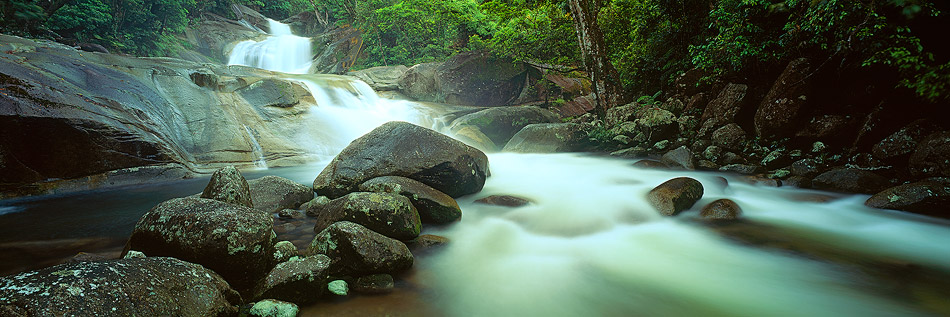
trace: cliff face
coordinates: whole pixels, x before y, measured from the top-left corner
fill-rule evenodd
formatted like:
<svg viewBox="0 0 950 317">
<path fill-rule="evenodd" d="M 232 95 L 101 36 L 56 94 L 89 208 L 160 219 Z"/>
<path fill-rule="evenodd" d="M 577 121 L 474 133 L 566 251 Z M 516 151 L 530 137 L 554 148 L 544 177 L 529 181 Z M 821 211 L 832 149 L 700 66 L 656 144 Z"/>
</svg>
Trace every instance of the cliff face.
<svg viewBox="0 0 950 317">
<path fill-rule="evenodd" d="M 281 78 L 280 74 L 246 67 L 203 64 L 168 58 L 137 58 L 79 51 L 61 44 L 0 35 L 0 184 L 0 197 L 54 192 L 61 187 L 89 188 L 102 185 L 102 177 L 94 183 L 90 175 L 130 175 L 129 168 L 162 166 L 159 171 L 151 170 L 150 174 L 165 174 L 169 169 L 178 171 L 168 174 L 178 178 L 191 172 L 226 164 L 248 165 L 263 159 L 274 165 L 306 158 L 307 150 L 292 142 L 303 131 L 293 128 L 301 125 L 314 101 L 309 92 L 297 81 Z M 87 177 L 77 182 L 62 181 Z M 135 182 L 135 176 L 122 181 Z"/>
</svg>

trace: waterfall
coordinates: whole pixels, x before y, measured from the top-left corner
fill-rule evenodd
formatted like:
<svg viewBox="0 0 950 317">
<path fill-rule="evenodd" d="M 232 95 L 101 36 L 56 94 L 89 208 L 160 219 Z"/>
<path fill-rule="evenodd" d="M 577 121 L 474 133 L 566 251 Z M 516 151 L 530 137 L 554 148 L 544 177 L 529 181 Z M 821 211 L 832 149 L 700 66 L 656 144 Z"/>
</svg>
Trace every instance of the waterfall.
<svg viewBox="0 0 950 317">
<path fill-rule="evenodd" d="M 248 138 L 251 144 L 252 154 L 254 154 L 256 158 L 254 162 L 256 167 L 263 169 L 267 169 L 268 167 L 263 154 L 263 150 L 256 138 L 249 128 L 245 124 L 244 128 L 248 136 Z"/>
<path fill-rule="evenodd" d="M 308 72 L 311 64 L 311 39 L 294 35 L 288 25 L 269 19 L 269 36 L 261 41 L 248 40 L 239 43 L 233 48 L 229 57 L 228 65 L 241 65 L 288 73 L 303 74 Z"/>
</svg>

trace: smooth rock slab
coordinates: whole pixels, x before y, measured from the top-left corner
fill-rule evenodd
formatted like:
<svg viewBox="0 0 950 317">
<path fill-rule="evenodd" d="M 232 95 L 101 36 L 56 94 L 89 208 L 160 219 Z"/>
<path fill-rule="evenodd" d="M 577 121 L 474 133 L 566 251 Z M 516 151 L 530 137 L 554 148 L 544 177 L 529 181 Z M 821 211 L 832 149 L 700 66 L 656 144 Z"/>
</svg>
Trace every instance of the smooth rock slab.
<svg viewBox="0 0 950 317">
<path fill-rule="evenodd" d="M 200 198 L 213 199 L 227 203 L 254 208 L 248 183 L 239 171 L 233 165 L 220 169 L 214 172 L 209 183 L 201 193 Z"/>
<path fill-rule="evenodd" d="M 370 230 L 358 224 L 346 221 L 342 221 L 333 224 L 318 234 L 312 242 L 308 250 L 312 254 L 324 254 L 332 259 L 335 271 L 343 274 L 358 275 L 365 275 L 381 273 L 393 273 L 405 270 L 411 267 L 413 263 L 413 257 L 407 246 L 401 242 Z"/>
<path fill-rule="evenodd" d="M 314 227 L 314 232 L 319 233 L 332 224 L 339 221 L 351 221 L 391 238 L 402 240 L 407 240 L 417 237 L 421 231 L 421 221 L 419 213 L 408 198 L 397 194 L 385 193 L 355 192 L 334 200 L 317 216 L 317 221 Z"/>
<path fill-rule="evenodd" d="M 482 189 L 488 172 L 488 158 L 482 151 L 434 131 L 410 123 L 394 121 L 384 124 L 363 136 L 355 140 L 338 154 L 314 181 L 313 188 L 320 195 L 336 198 L 357 190 L 359 184 L 378 176 L 402 176 L 416 180 L 434 188 L 452 197 L 457 197 L 478 192 Z"/>
<path fill-rule="evenodd" d="M 252 287 L 259 278 L 264 276 L 273 266 L 273 257 L 276 235 L 273 230 L 273 219 L 270 215 L 255 209 L 203 198 L 177 198 L 161 203 L 141 217 L 129 239 L 126 250 L 138 250 L 149 256 L 168 256 L 199 264 L 213 270 L 222 276 L 240 292 Z"/>
<path fill-rule="evenodd" d="M 420 182 L 408 178 L 396 176 L 385 176 L 372 179 L 360 185 L 359 190 L 367 192 L 384 192 L 398 194 L 408 198 L 412 204 L 417 210 L 423 223 L 440 224 L 448 223 L 459 220 L 462 214 L 460 208 L 454 199 L 443 193 Z"/>
<path fill-rule="evenodd" d="M 669 216 L 673 216 L 692 207 L 703 195 L 703 187 L 701 183 L 694 179 L 686 177 L 679 177 L 667 181 L 657 186 L 647 194 L 648 202 L 663 215 Z"/>
<path fill-rule="evenodd" d="M 260 299 L 266 298 L 292 302 L 299 304 L 306 304 L 315 302 L 324 294 L 329 280 L 331 260 L 326 255 L 320 254 L 302 258 L 297 258 L 278 264 L 263 280 L 255 292 L 255 298 Z"/>
<path fill-rule="evenodd" d="M 314 196 L 312 189 L 288 179 L 276 176 L 266 176 L 261 178 L 249 181 L 247 183 L 250 189 L 250 194 L 254 208 L 267 212 L 277 212 L 283 209 L 296 209 L 303 204 L 309 202 Z"/>
<path fill-rule="evenodd" d="M 885 178 L 870 171 L 850 168 L 841 168 L 828 171 L 819 175 L 812 180 L 812 187 L 816 189 L 852 193 L 874 194 L 890 186 L 889 181 Z"/>
<path fill-rule="evenodd" d="M 70 316 L 78 314 L 86 316 L 224 316 L 237 314 L 237 307 L 242 301 L 240 295 L 229 286 L 218 274 L 199 265 L 172 258 L 152 257 L 144 259 L 129 259 L 95 262 L 69 263 L 0 278 L 0 316 Z"/>
</svg>

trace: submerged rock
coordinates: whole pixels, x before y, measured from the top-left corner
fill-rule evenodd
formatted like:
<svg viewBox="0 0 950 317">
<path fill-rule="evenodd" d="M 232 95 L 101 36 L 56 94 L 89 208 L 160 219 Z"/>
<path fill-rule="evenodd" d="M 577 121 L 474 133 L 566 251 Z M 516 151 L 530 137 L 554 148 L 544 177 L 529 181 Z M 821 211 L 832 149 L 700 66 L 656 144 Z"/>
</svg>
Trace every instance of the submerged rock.
<svg viewBox="0 0 950 317">
<path fill-rule="evenodd" d="M 276 176 L 266 176 L 261 178 L 249 181 L 247 183 L 250 189 L 250 195 L 253 202 L 254 208 L 270 213 L 279 211 L 283 209 L 295 209 L 314 198 L 312 189 L 288 179 Z"/>
<path fill-rule="evenodd" d="M 214 172 L 209 183 L 201 193 L 200 198 L 212 199 L 231 204 L 239 205 L 253 208 L 249 186 L 246 180 L 238 170 L 233 166 L 228 166 Z"/>
<path fill-rule="evenodd" d="M 704 219 L 717 220 L 732 220 L 737 219 L 742 213 L 742 211 L 738 204 L 729 199 L 720 199 L 710 203 L 702 208 L 700 214 Z"/>
<path fill-rule="evenodd" d="M 826 172 L 819 175 L 812 180 L 812 187 L 816 189 L 852 193 L 874 194 L 890 186 L 889 180 L 870 171 L 850 168 L 838 168 Z"/>
<path fill-rule="evenodd" d="M 0 316 L 62 316 L 78 314 L 92 316 L 157 316 L 162 315 L 185 316 L 224 316 L 237 314 L 237 305 L 242 304 L 241 296 L 235 291 L 216 273 L 199 265 L 172 258 L 152 257 L 145 259 L 128 259 L 94 262 L 69 263 L 0 278 Z"/>
<path fill-rule="evenodd" d="M 510 141 L 504 146 L 503 151 L 508 152 L 533 153 L 547 153 L 583 151 L 588 146 L 587 139 L 588 136 L 583 125 L 574 123 L 545 123 L 541 124 L 534 124 L 528 125 L 512 137 Z"/>
<path fill-rule="evenodd" d="M 935 178 L 889 188 L 874 195 L 867 199 L 864 205 L 875 208 L 901 210 L 916 213 L 945 218 L 950 218 L 950 210 L 946 207 L 950 206 L 950 180 L 941 178 Z"/>
<path fill-rule="evenodd" d="M 274 262 L 273 257 L 276 234 L 273 230 L 273 217 L 258 210 L 208 199 L 198 198 L 177 198 L 161 203 L 142 216 L 129 239 L 126 248 L 143 252 L 149 256 L 169 256 L 199 264 L 213 270 L 222 276 L 237 289 L 243 291 L 252 287 L 256 281 L 270 270 Z"/>
<path fill-rule="evenodd" d="M 317 216 L 317 221 L 313 231 L 318 233 L 334 223 L 340 221 L 351 221 L 366 227 L 376 232 L 395 239 L 408 240 L 417 237 L 421 230 L 421 221 L 419 213 L 407 198 L 398 194 L 384 193 L 356 192 L 334 200 Z"/>
<path fill-rule="evenodd" d="M 358 224 L 346 221 L 342 221 L 333 224 L 318 234 L 312 242 L 308 250 L 311 254 L 326 254 L 333 262 L 335 272 L 353 275 L 363 275 L 381 273 L 396 273 L 410 268 L 413 263 L 413 257 L 407 246 L 401 242 L 370 230 Z"/>
<path fill-rule="evenodd" d="M 357 190 L 358 185 L 370 179 L 381 176 L 402 176 L 416 180 L 434 188 L 452 197 L 458 197 L 480 191 L 484 184 L 488 171 L 488 160 L 484 153 L 477 149 L 434 131 L 405 122 L 388 122 L 354 141 L 337 155 L 315 180 L 313 186 L 317 193 L 332 198 L 336 198 Z"/>
<path fill-rule="evenodd" d="M 384 176 L 371 179 L 365 182 L 359 186 L 359 190 L 369 192 L 387 192 L 401 195 L 407 198 L 417 210 L 423 223 L 440 224 L 444 224 L 459 220 L 462 214 L 460 208 L 454 199 L 443 193 L 420 182 L 408 178 L 396 176 Z"/>
<path fill-rule="evenodd" d="M 507 195 L 492 195 L 474 201 L 474 203 L 493 205 L 509 207 L 520 207 L 529 204 L 530 200 L 524 198 Z"/>
<path fill-rule="evenodd" d="M 330 292 L 335 295 L 342 296 L 347 296 L 349 292 L 349 288 L 347 282 L 343 280 L 336 280 L 328 283 L 327 287 Z"/>
<path fill-rule="evenodd" d="M 329 280 L 331 261 L 327 256 L 320 254 L 306 257 L 293 259 L 280 263 L 271 270 L 258 286 L 254 297 L 258 299 L 269 298 L 292 302 L 300 304 L 307 304 L 316 302 L 325 291 Z"/>
<path fill-rule="evenodd" d="M 430 250 L 444 245 L 449 243 L 449 239 L 441 236 L 428 234 L 424 234 L 406 243 L 410 250 L 414 252 Z"/>
<path fill-rule="evenodd" d="M 297 305 L 293 303 L 271 299 L 264 299 L 253 304 L 247 313 L 249 316 L 258 317 L 295 317 L 299 314 L 299 309 Z"/>
<path fill-rule="evenodd" d="M 388 274 L 374 274 L 357 278 L 352 284 L 352 288 L 355 292 L 365 294 L 383 294 L 392 292 L 394 285 L 394 280 L 392 276 Z"/>
<path fill-rule="evenodd" d="M 694 179 L 686 177 L 679 177 L 667 181 L 659 185 L 650 191 L 647 195 L 648 200 L 652 206 L 658 210 L 662 215 L 673 216 L 692 207 L 703 195 L 703 187 L 701 183 Z"/>
</svg>

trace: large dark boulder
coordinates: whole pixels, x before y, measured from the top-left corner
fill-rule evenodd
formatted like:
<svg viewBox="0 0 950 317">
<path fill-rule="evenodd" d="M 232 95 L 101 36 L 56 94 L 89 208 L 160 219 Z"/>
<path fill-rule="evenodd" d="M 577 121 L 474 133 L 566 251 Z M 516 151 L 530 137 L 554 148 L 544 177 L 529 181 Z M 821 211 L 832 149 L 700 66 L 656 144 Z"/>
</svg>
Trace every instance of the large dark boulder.
<svg viewBox="0 0 950 317">
<path fill-rule="evenodd" d="M 633 121 L 637 119 L 639 111 L 646 107 L 636 103 L 631 103 L 622 106 L 612 107 L 607 110 L 605 121 L 607 127 L 614 127 L 624 122 Z"/>
<path fill-rule="evenodd" d="M 728 84 L 719 94 L 716 98 L 710 101 L 706 107 L 701 117 L 700 121 L 704 124 L 711 122 L 712 126 L 716 127 L 735 122 L 737 116 L 743 109 L 746 105 L 746 98 L 748 87 L 743 84 Z"/>
<path fill-rule="evenodd" d="M 326 291 L 329 280 L 331 260 L 326 255 L 319 254 L 306 257 L 299 257 L 279 264 L 272 269 L 257 288 L 254 298 L 259 299 L 274 299 L 292 302 L 298 304 L 307 304 L 315 302 Z"/>
<path fill-rule="evenodd" d="M 311 254 L 324 254 L 331 258 L 333 265 L 333 271 L 356 276 L 383 273 L 396 273 L 410 268 L 413 263 L 413 257 L 407 246 L 401 242 L 372 231 L 360 225 L 350 222 L 344 221 L 335 223 L 316 235 L 308 250 Z"/>
<path fill-rule="evenodd" d="M 950 132 L 939 132 L 930 135 L 920 142 L 911 156 L 909 160 L 909 167 L 911 174 L 917 177 L 950 177 L 950 145 Z"/>
<path fill-rule="evenodd" d="M 851 168 L 838 168 L 823 173 L 819 175 L 812 180 L 812 187 L 816 189 L 850 193 L 874 194 L 890 186 L 889 181 L 885 178 L 870 171 Z"/>
<path fill-rule="evenodd" d="M 668 152 L 661 157 L 661 163 L 672 168 L 691 170 L 695 169 L 694 159 L 693 155 L 689 149 L 685 146 L 680 146 L 678 148 Z"/>
<path fill-rule="evenodd" d="M 231 165 L 214 172 L 209 183 L 201 193 L 200 198 L 212 199 L 227 203 L 249 207 L 254 207 L 251 197 L 251 193 L 247 181 L 237 169 Z"/>
<path fill-rule="evenodd" d="M 890 188 L 873 195 L 864 204 L 873 208 L 890 209 L 906 211 L 933 216 L 946 218 L 950 218 L 950 208 L 950 180 L 943 178 L 934 178 Z"/>
<path fill-rule="evenodd" d="M 254 208 L 267 212 L 275 212 L 285 209 L 296 209 L 314 198 L 313 190 L 309 187 L 297 183 L 288 179 L 276 176 L 267 176 L 253 180 L 247 182 L 250 189 L 250 193 Z"/>
<path fill-rule="evenodd" d="M 774 84 L 757 109 L 754 119 L 756 135 L 766 139 L 774 139 L 792 135 L 803 122 L 803 116 L 807 111 L 806 107 L 809 101 L 809 93 L 811 80 L 809 78 L 812 74 L 812 66 L 808 58 L 800 58 L 790 62 Z"/>
<path fill-rule="evenodd" d="M 656 142 L 662 140 L 666 140 L 671 138 L 678 133 L 679 125 L 673 112 L 658 108 L 649 107 L 637 111 L 634 122 L 636 131 L 644 136 L 645 140 L 651 142 Z"/>
<path fill-rule="evenodd" d="M 920 142 L 925 138 L 938 130 L 938 127 L 927 119 L 920 119 L 911 123 L 883 139 L 874 145 L 871 152 L 874 158 L 887 162 L 896 163 L 900 163 L 904 160 L 908 159 L 915 150 Z"/>
<path fill-rule="evenodd" d="M 237 306 L 241 304 L 241 296 L 228 285 L 218 274 L 199 265 L 172 258 L 151 257 L 142 259 L 128 259 L 94 262 L 69 263 L 0 278 L 0 316 L 72 316 L 77 314 L 87 316 L 226 316 L 238 314 Z"/>
<path fill-rule="evenodd" d="M 496 148 L 503 147 L 516 133 L 529 124 L 542 123 L 556 123 L 560 122 L 558 115 L 548 110 L 535 107 L 497 107 L 483 110 L 460 117 L 453 122 L 450 128 L 453 132 L 469 126 L 476 128 L 491 140 L 494 144 Z"/>
<path fill-rule="evenodd" d="M 650 191 L 647 195 L 649 203 L 663 215 L 668 216 L 673 216 L 692 207 L 703 195 L 703 187 L 701 183 L 694 179 L 686 177 L 679 177 L 667 181 L 659 185 Z"/>
<path fill-rule="evenodd" d="M 719 199 L 712 202 L 702 208 L 700 215 L 702 218 L 712 220 L 736 220 L 742 213 L 742 211 L 738 204 L 729 199 Z"/>
<path fill-rule="evenodd" d="M 357 190 L 358 185 L 370 179 L 381 176 L 404 176 L 419 181 L 453 197 L 457 197 L 478 192 L 482 189 L 488 170 L 488 160 L 486 155 L 479 150 L 434 131 L 405 122 L 389 122 L 355 140 L 338 154 L 314 181 L 313 188 L 320 195 L 336 198 Z"/>
<path fill-rule="evenodd" d="M 510 141 L 504 146 L 503 151 L 507 152 L 536 153 L 577 152 L 586 150 L 589 146 L 588 135 L 583 125 L 574 123 L 543 123 L 528 125 L 512 137 Z"/>
<path fill-rule="evenodd" d="M 515 63 L 503 58 L 494 56 L 486 51 L 473 51 L 458 54 L 443 63 L 434 63 L 422 64 L 411 67 L 398 82 L 400 90 L 409 97 L 418 100 L 477 106 L 498 106 L 510 104 L 520 96 L 524 88 L 525 78 L 530 70 L 521 63 Z"/>
<path fill-rule="evenodd" d="M 276 235 L 273 230 L 273 219 L 271 215 L 258 210 L 208 199 L 196 198 L 177 198 L 161 203 L 142 216 L 129 239 L 124 254 L 131 250 L 143 252 L 148 256 L 168 256 L 199 264 L 215 271 L 225 278 L 232 286 L 243 292 L 253 287 L 257 280 L 269 272 L 274 263 L 273 258 Z"/>
<path fill-rule="evenodd" d="M 735 151 L 741 150 L 744 142 L 746 141 L 746 133 L 738 124 L 730 123 L 715 130 L 712 134 L 712 140 L 713 144 L 728 150 Z"/>
<path fill-rule="evenodd" d="M 417 181 L 408 178 L 396 176 L 382 176 L 367 181 L 360 185 L 359 190 L 367 192 L 385 192 L 398 194 L 407 198 L 417 210 L 423 223 L 440 224 L 448 223 L 459 220 L 462 214 L 460 208 L 455 200 L 447 195 Z"/>
<path fill-rule="evenodd" d="M 319 233 L 332 224 L 339 221 L 350 221 L 359 224 L 379 233 L 392 238 L 402 240 L 408 240 L 417 237 L 421 230 L 421 222 L 419 212 L 406 197 L 393 193 L 355 192 L 333 200 L 322 211 L 317 214 L 317 219 L 314 229 L 314 233 Z"/>
</svg>

